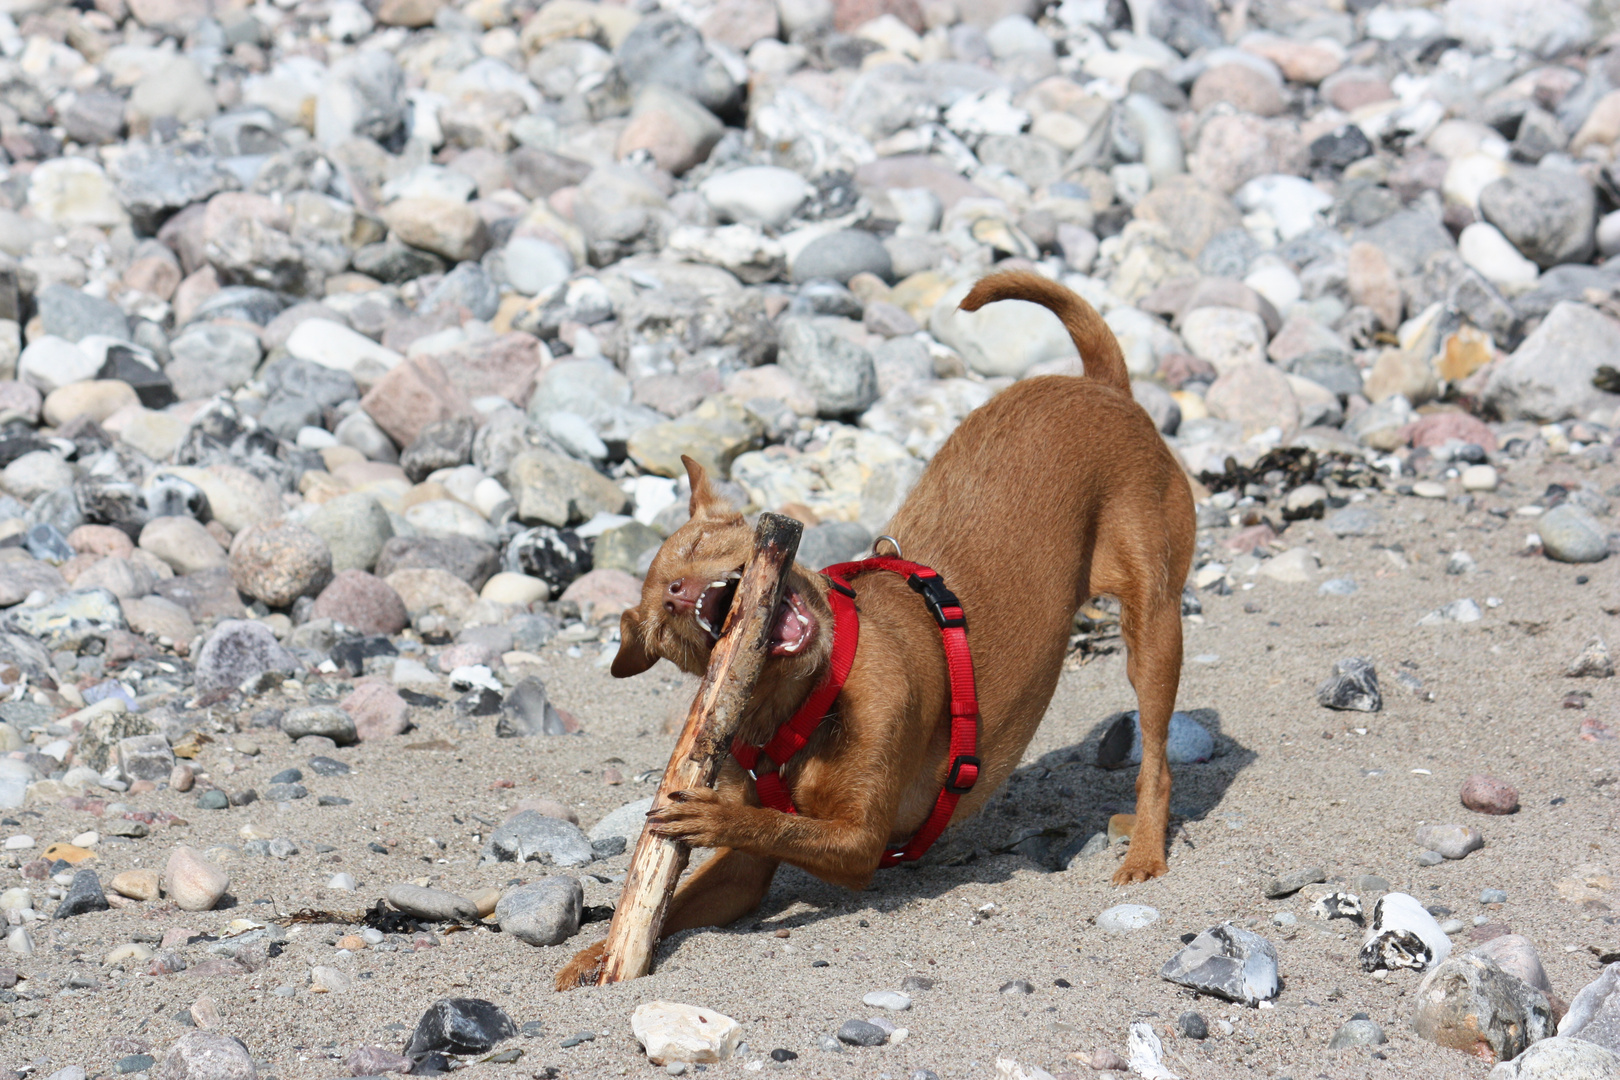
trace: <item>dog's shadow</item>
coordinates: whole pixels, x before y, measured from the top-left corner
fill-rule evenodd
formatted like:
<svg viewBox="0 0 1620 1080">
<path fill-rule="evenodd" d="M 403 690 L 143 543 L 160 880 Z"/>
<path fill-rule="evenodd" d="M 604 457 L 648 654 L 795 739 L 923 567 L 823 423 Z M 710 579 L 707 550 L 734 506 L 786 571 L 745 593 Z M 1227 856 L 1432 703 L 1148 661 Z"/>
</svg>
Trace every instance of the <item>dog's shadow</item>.
<svg viewBox="0 0 1620 1080">
<path fill-rule="evenodd" d="M 935 899 L 965 884 L 995 885 L 1006 881 L 1020 870 L 1063 871 L 1068 867 L 1105 881 L 1114 871 L 1121 848 L 1116 846 L 1087 858 L 1078 854 L 1089 839 L 1107 830 L 1110 816 L 1134 811 L 1137 766 L 1106 770 L 1096 764 L 1104 738 L 1121 714 L 1115 713 L 1095 723 L 1081 742 L 1053 750 L 1019 767 L 976 817 L 954 825 L 920 862 L 877 872 L 869 889 L 857 892 L 831 885 L 795 867 L 782 866 L 758 911 L 727 928 L 703 928 L 699 933 L 749 933 L 811 925 L 828 918 L 864 912 L 888 913 L 919 899 Z M 1220 807 L 1234 780 L 1259 755 L 1223 731 L 1220 713 L 1214 709 L 1181 710 L 1212 734 L 1215 754 L 1206 762 L 1171 765 L 1173 779 L 1169 844 L 1193 846 L 1179 824 L 1221 815 Z M 1241 826 L 1241 813 L 1224 813 L 1234 827 Z M 659 947 L 666 950 L 686 936 L 681 933 Z M 979 895 L 976 904 L 993 898 Z"/>
</svg>

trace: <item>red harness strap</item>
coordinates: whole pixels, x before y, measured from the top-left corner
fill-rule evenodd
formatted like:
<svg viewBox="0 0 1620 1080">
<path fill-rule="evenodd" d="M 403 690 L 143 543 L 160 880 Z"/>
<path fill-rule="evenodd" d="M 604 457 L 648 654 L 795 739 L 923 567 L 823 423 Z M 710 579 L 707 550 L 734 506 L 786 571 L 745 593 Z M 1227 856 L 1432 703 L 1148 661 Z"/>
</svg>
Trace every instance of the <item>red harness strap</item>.
<svg viewBox="0 0 1620 1080">
<path fill-rule="evenodd" d="M 833 586 L 827 597 L 834 612 L 833 644 L 828 676 L 764 747 L 755 747 L 737 738 L 732 745 L 733 756 L 753 777 L 762 804 L 784 813 L 797 813 L 780 771 L 806 743 L 828 713 L 842 689 L 852 667 L 859 637 L 859 619 L 848 578 L 869 570 L 883 570 L 905 576 L 911 588 L 921 594 L 931 614 L 940 626 L 951 686 L 950 764 L 944 786 L 928 819 L 904 846 L 884 852 L 879 865 L 885 868 L 920 858 L 948 826 L 960 797 L 972 789 L 978 777 L 981 762 L 975 755 L 979 712 L 964 613 L 957 597 L 947 589 L 938 573 L 929 567 L 895 558 L 876 558 L 835 565 L 822 570 Z M 776 763 L 776 769 L 760 775 L 754 767 L 763 753 Z"/>
</svg>

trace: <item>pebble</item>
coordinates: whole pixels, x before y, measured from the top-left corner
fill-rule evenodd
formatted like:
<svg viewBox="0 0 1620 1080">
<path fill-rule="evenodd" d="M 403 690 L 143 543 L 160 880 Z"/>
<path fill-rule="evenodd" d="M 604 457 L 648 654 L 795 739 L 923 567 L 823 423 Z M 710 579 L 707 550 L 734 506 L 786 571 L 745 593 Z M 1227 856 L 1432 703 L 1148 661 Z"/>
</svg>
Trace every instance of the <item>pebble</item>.
<svg viewBox="0 0 1620 1080">
<path fill-rule="evenodd" d="M 1128 904 L 1119 904 L 1106 910 L 1097 916 L 1096 924 L 1099 929 L 1110 931 L 1127 931 L 1140 929 L 1150 925 L 1158 919 L 1159 913 L 1154 908 L 1142 905 Z"/>
<path fill-rule="evenodd" d="M 501 1041 L 518 1035 L 517 1027 L 508 1015 L 498 1006 L 486 1000 L 471 998 L 453 998 L 438 1000 L 426 1010 L 413 1030 L 404 1050 L 405 1055 L 416 1061 L 430 1053 L 466 1055 L 486 1053 Z"/>
<path fill-rule="evenodd" d="M 165 1052 L 156 1071 L 168 1080 L 255 1080 L 258 1072 L 247 1049 L 238 1039 L 214 1032 L 197 1030 L 185 1033 Z"/>
<path fill-rule="evenodd" d="M 1565 669 L 1565 676 L 1575 678 L 1612 678 L 1615 673 L 1615 663 L 1607 645 L 1602 638 L 1593 638 L 1586 645 L 1581 652 Z"/>
<path fill-rule="evenodd" d="M 1416 835 L 1417 842 L 1426 849 L 1437 853 L 1449 860 L 1461 859 L 1484 846 L 1483 837 L 1479 830 L 1469 826 L 1457 825 L 1423 825 L 1418 828 Z"/>
<path fill-rule="evenodd" d="M 1474 774 L 1464 782 L 1460 794 L 1462 805 L 1476 812 L 1493 815 L 1506 815 L 1515 813 L 1519 807 L 1519 794 L 1516 788 L 1506 782 L 1484 774 Z"/>
<path fill-rule="evenodd" d="M 1543 993 L 1479 955 L 1452 956 L 1430 971 L 1417 989 L 1411 1027 L 1419 1037 L 1442 1046 L 1460 1050 L 1488 1060 L 1513 1060 L 1532 1044 L 1554 1034 L 1555 1028 L 1550 1005 Z"/>
<path fill-rule="evenodd" d="M 436 922 L 475 922 L 478 917 L 477 908 L 472 902 L 458 895 L 444 890 L 403 883 L 389 887 L 384 896 L 394 908 L 414 918 Z"/>
<path fill-rule="evenodd" d="M 1203 1040 L 1209 1036 L 1209 1028 L 1207 1022 L 1202 1015 L 1194 1011 L 1188 1011 L 1178 1017 L 1177 1026 L 1183 1035 L 1194 1040 Z"/>
<path fill-rule="evenodd" d="M 502 931 L 528 944 L 538 946 L 558 944 L 578 932 L 583 912 L 583 888 L 578 879 L 560 875 L 514 889 L 504 894 L 495 908 L 495 915 Z"/>
<path fill-rule="evenodd" d="M 1289 872 L 1274 879 L 1264 888 L 1264 895 L 1269 899 L 1279 899 L 1292 895 L 1310 884 L 1325 882 L 1327 878 L 1326 870 L 1318 865 Z"/>
<path fill-rule="evenodd" d="M 654 1000 L 637 1006 L 631 1017 L 632 1033 L 641 1043 L 649 1061 L 657 1066 L 678 1063 L 715 1063 L 729 1059 L 736 1052 L 742 1036 L 742 1027 L 737 1021 L 716 1011 L 686 1004 Z"/>
<path fill-rule="evenodd" d="M 164 893 L 183 911 L 211 911 L 225 893 L 230 883 L 229 875 L 224 868 L 207 860 L 201 852 L 191 846 L 181 845 L 172 852 L 167 862 L 162 881 Z"/>
<path fill-rule="evenodd" d="M 1169 981 L 1236 1002 L 1252 1005 L 1275 997 L 1280 989 L 1277 954 L 1273 945 L 1263 937 L 1229 923 L 1214 927 L 1199 934 L 1161 968 L 1160 975 Z"/>
<path fill-rule="evenodd" d="M 889 1040 L 890 1033 L 883 1028 L 873 1023 L 856 1019 L 851 1019 L 843 1024 L 835 1034 L 838 1041 L 851 1046 L 870 1047 L 885 1045 Z"/>
<path fill-rule="evenodd" d="M 880 1008 L 892 1011 L 905 1011 L 910 1009 L 912 1005 L 912 998 L 903 992 L 884 990 L 868 992 L 863 998 L 863 1004 L 876 1008 Z"/>
<path fill-rule="evenodd" d="M 1337 660 L 1331 677 L 1317 687 L 1317 700 L 1321 706 L 1332 709 L 1365 712 L 1379 712 L 1382 707 L 1382 698 L 1379 689 L 1376 669 L 1371 659 L 1360 657 Z"/>
<path fill-rule="evenodd" d="M 109 906 L 98 877 L 93 870 L 85 869 L 74 873 L 66 894 L 53 913 L 53 918 L 62 919 L 108 910 Z"/>
<path fill-rule="evenodd" d="M 1338 1050 L 1352 1047 L 1381 1045 L 1387 1043 L 1388 1039 L 1380 1025 L 1363 1015 L 1359 1015 L 1345 1022 L 1335 1032 L 1328 1044 L 1328 1050 Z"/>
<path fill-rule="evenodd" d="M 1536 527 L 1543 550 L 1548 557 L 1557 561 L 1571 563 L 1588 563 L 1601 561 L 1609 555 L 1606 531 L 1593 515 L 1582 507 L 1565 502 L 1537 518 Z"/>
<path fill-rule="evenodd" d="M 1167 760 L 1173 764 L 1185 764 L 1209 761 L 1215 754 L 1214 738 L 1207 729 L 1188 713 L 1172 712 L 1166 748 Z M 1123 768 L 1141 763 L 1142 744 L 1138 713 L 1134 710 L 1120 715 L 1109 727 L 1098 747 L 1097 764 L 1103 768 Z"/>
</svg>

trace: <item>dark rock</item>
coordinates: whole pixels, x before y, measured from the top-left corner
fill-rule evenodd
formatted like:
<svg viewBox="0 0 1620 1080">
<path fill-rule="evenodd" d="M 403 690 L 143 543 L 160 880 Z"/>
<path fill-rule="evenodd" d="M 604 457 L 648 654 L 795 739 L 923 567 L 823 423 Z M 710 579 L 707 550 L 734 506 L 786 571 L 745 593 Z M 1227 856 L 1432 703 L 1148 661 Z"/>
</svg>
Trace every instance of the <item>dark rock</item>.
<svg viewBox="0 0 1620 1080">
<path fill-rule="evenodd" d="M 197 808 L 207 810 L 220 810 L 228 808 L 230 804 L 230 800 L 226 793 L 218 789 L 210 789 L 200 794 L 195 802 Z"/>
<path fill-rule="evenodd" d="M 1309 145 L 1312 167 L 1335 169 L 1341 169 L 1374 153 L 1374 148 L 1359 126 L 1352 124 L 1345 124 L 1333 131 L 1319 137 Z"/>
<path fill-rule="evenodd" d="M 541 525 L 521 531 L 508 543 L 504 560 L 505 570 L 531 576 L 547 582 L 554 596 L 558 596 L 576 579 L 594 567 L 590 547 L 571 529 L 559 529 L 549 525 Z"/>
<path fill-rule="evenodd" d="M 345 763 L 328 757 L 316 755 L 310 758 L 308 763 L 311 770 L 321 776 L 337 776 L 348 775 L 352 769 Z"/>
<path fill-rule="evenodd" d="M 64 919 L 88 913 L 109 910 L 109 904 L 94 870 L 84 869 L 76 872 L 66 895 L 58 905 L 52 917 L 59 919 Z"/>
<path fill-rule="evenodd" d="M 413 483 L 419 483 L 435 471 L 465 464 L 470 460 L 476 425 L 471 417 L 458 416 L 426 425 L 412 444 L 403 451 L 399 463 Z"/>
<path fill-rule="evenodd" d="M 873 1023 L 857 1019 L 853 1019 L 844 1023 L 835 1034 L 838 1040 L 849 1045 L 867 1047 L 881 1046 L 887 1043 L 889 1034 L 886 1030 Z"/>
<path fill-rule="evenodd" d="M 1189 1038 L 1196 1040 L 1202 1040 L 1208 1037 L 1209 1031 L 1205 1018 L 1195 1011 L 1189 1011 L 1184 1013 L 1178 1018 L 1177 1025 L 1182 1034 Z"/>
<path fill-rule="evenodd" d="M 1326 871 L 1321 867 L 1308 867 L 1283 874 L 1274 879 L 1265 887 L 1264 894 L 1268 899 L 1278 899 L 1293 895 L 1307 885 L 1327 881 Z"/>
<path fill-rule="evenodd" d="M 1337 660 L 1332 676 L 1318 686 L 1317 699 L 1321 706 L 1337 710 L 1379 712 L 1382 702 L 1375 667 L 1370 659 L 1356 657 Z"/>
<path fill-rule="evenodd" d="M 178 398 L 168 377 L 150 356 L 132 346 L 114 345 L 107 349 L 106 358 L 96 377 L 100 379 L 114 379 L 126 382 L 134 389 L 141 405 L 149 409 L 160 410 L 177 402 Z"/>
<path fill-rule="evenodd" d="M 461 1054 L 477 1054 L 487 1052 L 500 1042 L 517 1034 L 516 1025 L 502 1009 L 487 1000 L 464 998 L 438 1000 L 422 1015 L 405 1048 L 405 1054 L 415 1060 L 430 1053 Z"/>
<path fill-rule="evenodd" d="M 336 666 L 354 676 L 364 675 L 366 660 L 373 657 L 398 655 L 398 648 L 386 637 L 378 635 L 365 637 L 349 638 L 335 644 L 330 651 L 330 657 Z"/>
</svg>

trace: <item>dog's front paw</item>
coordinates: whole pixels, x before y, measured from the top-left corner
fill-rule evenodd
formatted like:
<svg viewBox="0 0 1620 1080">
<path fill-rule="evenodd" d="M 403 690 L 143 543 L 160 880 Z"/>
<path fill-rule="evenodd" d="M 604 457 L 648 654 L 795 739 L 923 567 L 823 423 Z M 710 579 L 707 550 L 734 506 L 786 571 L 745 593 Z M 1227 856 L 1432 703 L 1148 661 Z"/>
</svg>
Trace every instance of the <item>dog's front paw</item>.
<svg viewBox="0 0 1620 1080">
<path fill-rule="evenodd" d="M 665 838 L 679 840 L 695 847 L 715 848 L 727 845 L 724 839 L 726 830 L 736 812 L 735 808 L 722 804 L 714 789 L 701 788 L 670 792 L 667 802 L 648 813 L 647 820 L 653 833 Z"/>
<path fill-rule="evenodd" d="M 1144 882 L 1168 873 L 1167 863 L 1162 855 L 1144 855 L 1138 858 L 1133 854 L 1129 855 L 1112 878 L 1114 885 L 1124 885 Z"/>
<path fill-rule="evenodd" d="M 579 952 L 558 973 L 555 984 L 557 991 L 563 991 L 596 983 L 605 959 L 607 939 L 605 938 Z"/>
</svg>

